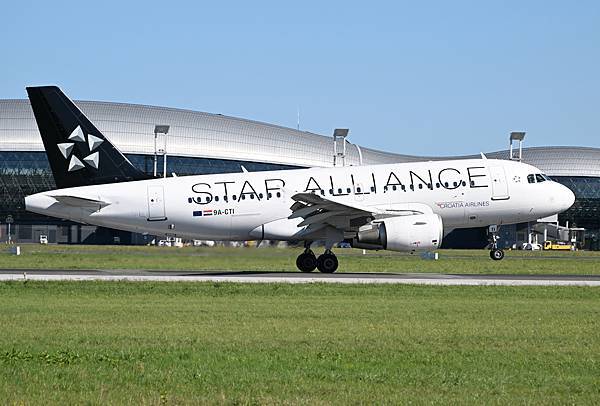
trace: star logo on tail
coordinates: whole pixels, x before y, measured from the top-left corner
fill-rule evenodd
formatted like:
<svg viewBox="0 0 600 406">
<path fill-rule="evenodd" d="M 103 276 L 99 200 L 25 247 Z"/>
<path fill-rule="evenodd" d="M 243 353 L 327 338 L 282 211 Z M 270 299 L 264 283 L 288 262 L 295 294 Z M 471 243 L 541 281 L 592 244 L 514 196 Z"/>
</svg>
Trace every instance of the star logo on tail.
<svg viewBox="0 0 600 406">
<path fill-rule="evenodd" d="M 85 164 L 97 170 L 99 167 L 99 151 L 94 152 L 104 141 L 104 140 L 91 134 L 87 134 L 87 142 L 86 140 L 86 136 L 80 126 L 78 125 L 71 133 L 67 139 L 72 141 L 56 144 L 59 150 L 66 160 L 69 160 L 68 171 L 73 172 L 85 168 Z M 73 153 L 75 142 L 81 142 L 87 144 L 90 154 L 82 159 L 79 158 Z"/>
</svg>

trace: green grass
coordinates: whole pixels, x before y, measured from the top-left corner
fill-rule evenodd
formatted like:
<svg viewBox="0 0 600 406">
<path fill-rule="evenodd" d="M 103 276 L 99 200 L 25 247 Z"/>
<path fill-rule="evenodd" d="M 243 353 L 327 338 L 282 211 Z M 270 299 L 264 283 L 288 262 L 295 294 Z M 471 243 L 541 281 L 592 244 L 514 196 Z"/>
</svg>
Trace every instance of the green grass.
<svg viewBox="0 0 600 406">
<path fill-rule="evenodd" d="M 9 255 L 7 250 L 0 251 L 0 268 L 42 269 L 140 269 L 181 270 L 283 271 L 296 271 L 294 260 L 302 249 L 249 248 L 182 248 L 103 246 L 58 246 L 22 245 L 22 255 L 18 257 Z M 418 254 L 368 251 L 364 256 L 361 250 L 336 249 L 340 264 L 339 272 L 417 272 L 450 273 L 503 273 L 528 274 L 600 274 L 600 252 L 541 252 L 507 251 L 505 260 L 491 261 L 486 250 L 441 250 L 439 261 L 422 260 Z M 323 249 L 315 249 L 318 254 Z"/>
<path fill-rule="evenodd" d="M 100 282 L 29 282 L 0 283 L 0 398 L 3 404 L 132 404 L 184 404 L 195 403 L 260 404 L 372 404 L 597 404 L 600 399 L 600 288 L 563 287 L 447 287 L 388 285 L 268 285 Z"/>
</svg>

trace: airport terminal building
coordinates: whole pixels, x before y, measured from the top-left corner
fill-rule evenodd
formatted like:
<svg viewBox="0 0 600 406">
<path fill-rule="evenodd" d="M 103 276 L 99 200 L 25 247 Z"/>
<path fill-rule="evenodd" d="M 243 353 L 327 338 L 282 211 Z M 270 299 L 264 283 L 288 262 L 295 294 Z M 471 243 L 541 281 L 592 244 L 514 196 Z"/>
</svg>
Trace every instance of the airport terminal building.
<svg viewBox="0 0 600 406">
<path fill-rule="evenodd" d="M 231 172 L 270 170 L 333 166 L 334 143 L 331 137 L 249 120 L 195 111 L 140 105 L 85 101 L 75 102 L 88 117 L 127 157 L 137 167 L 149 174 L 153 174 L 156 154 L 158 173 L 162 174 L 165 154 L 167 174 L 179 176 Z M 39 241 L 39 235 L 46 235 L 50 243 L 106 243 L 139 244 L 148 243 L 151 237 L 79 224 L 33 214 L 24 210 L 24 196 L 55 188 L 54 181 L 33 114 L 28 100 L 0 100 L 0 242 L 8 240 L 6 218 L 12 218 L 12 235 L 14 240 L 25 242 Z M 600 149 L 577 147 L 539 147 L 523 149 L 523 161 L 539 168 L 554 179 L 570 188 L 576 194 L 576 201 L 572 208 L 559 216 L 560 225 L 584 228 L 588 248 L 598 249 L 597 237 L 600 232 Z M 383 152 L 346 143 L 345 165 L 360 165 L 444 159 L 449 157 L 423 157 Z M 469 247 L 485 245 L 485 230 L 456 230 L 445 239 L 444 246 Z M 507 227 L 503 235 L 506 247 L 518 241 L 526 241 L 531 231 L 531 224 Z M 489 158 L 509 159 L 509 151 L 486 153 Z M 156 125 L 169 125 L 167 136 L 153 133 Z"/>
</svg>

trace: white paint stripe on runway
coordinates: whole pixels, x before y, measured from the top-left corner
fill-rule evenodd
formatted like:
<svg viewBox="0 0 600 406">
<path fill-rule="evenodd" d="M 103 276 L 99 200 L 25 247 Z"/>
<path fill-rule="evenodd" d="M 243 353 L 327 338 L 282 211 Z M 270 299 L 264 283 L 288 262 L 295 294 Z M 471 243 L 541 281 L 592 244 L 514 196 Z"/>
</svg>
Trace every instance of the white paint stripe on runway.
<svg viewBox="0 0 600 406">
<path fill-rule="evenodd" d="M 245 276 L 186 276 L 130 275 L 88 275 L 66 274 L 0 274 L 0 281 L 21 281 L 25 280 L 40 281 L 147 281 L 170 282 L 221 282 L 244 283 L 288 283 L 295 284 L 318 283 L 361 284 L 408 284 L 431 285 L 459 285 L 482 286 L 600 286 L 600 280 L 528 279 L 494 279 L 443 277 L 435 279 L 429 278 L 351 278 L 337 277 L 333 278 L 319 277 L 314 278 L 308 277 L 279 277 Z"/>
</svg>

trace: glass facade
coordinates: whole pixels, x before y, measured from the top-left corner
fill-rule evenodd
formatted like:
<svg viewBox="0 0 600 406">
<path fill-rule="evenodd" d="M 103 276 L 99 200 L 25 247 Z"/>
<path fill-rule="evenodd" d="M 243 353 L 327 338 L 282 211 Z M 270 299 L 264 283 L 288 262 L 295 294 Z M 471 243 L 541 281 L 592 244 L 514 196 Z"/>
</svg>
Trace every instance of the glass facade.
<svg viewBox="0 0 600 406">
<path fill-rule="evenodd" d="M 568 220 L 571 227 L 581 227 L 592 230 L 600 230 L 600 178 L 590 177 L 553 177 L 553 179 L 571 189 L 574 193 L 576 197 L 576 201 L 572 207 L 558 216 L 562 225 Z"/>
</svg>

